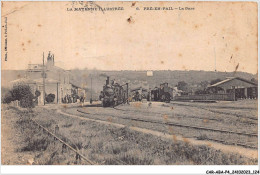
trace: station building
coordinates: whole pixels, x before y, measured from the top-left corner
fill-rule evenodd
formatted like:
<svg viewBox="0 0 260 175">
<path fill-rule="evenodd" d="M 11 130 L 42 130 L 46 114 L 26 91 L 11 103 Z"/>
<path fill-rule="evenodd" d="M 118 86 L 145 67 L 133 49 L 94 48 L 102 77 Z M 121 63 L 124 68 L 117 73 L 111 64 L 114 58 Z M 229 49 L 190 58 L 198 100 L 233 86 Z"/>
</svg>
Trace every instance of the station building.
<svg viewBox="0 0 260 175">
<path fill-rule="evenodd" d="M 85 90 L 71 81 L 71 76 L 70 71 L 62 69 L 62 68 L 55 66 L 54 57 L 54 55 L 49 52 L 48 56 L 47 57 L 47 62 L 43 67 L 43 64 L 28 64 L 28 69 L 27 69 L 25 78 L 21 78 L 13 81 L 11 82 L 12 86 L 15 86 L 21 84 L 25 84 L 29 85 L 33 93 L 37 90 L 42 94 L 38 97 L 38 105 L 40 105 L 44 104 L 44 100 L 43 91 L 44 88 L 43 83 L 45 80 L 45 97 L 49 94 L 54 94 L 55 98 L 53 103 L 62 103 L 63 99 L 66 97 L 70 97 L 76 94 L 79 96 L 86 96 Z M 43 81 L 43 77 L 44 75 L 44 79 Z"/>
</svg>

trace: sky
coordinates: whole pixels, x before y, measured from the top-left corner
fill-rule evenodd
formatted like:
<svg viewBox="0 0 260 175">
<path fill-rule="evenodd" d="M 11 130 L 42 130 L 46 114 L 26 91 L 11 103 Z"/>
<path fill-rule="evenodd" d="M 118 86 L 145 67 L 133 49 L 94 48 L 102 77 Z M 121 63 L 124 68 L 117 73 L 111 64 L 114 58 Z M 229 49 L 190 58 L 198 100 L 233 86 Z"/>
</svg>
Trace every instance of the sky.
<svg viewBox="0 0 260 175">
<path fill-rule="evenodd" d="M 83 11 L 67 11 L 67 8 L 83 7 L 83 5 L 70 2 L 2 2 L 2 29 L 7 25 L 7 36 L 2 32 L 2 70 L 11 69 L 26 69 L 29 64 L 42 64 L 42 55 L 51 51 L 55 56 L 55 65 L 67 69 L 76 69 L 125 70 L 186 70 L 225 71 L 229 72 L 236 71 L 248 72 L 254 74 L 258 73 L 258 56 L 257 6 L 257 2 L 135 2 L 97 2 L 92 7 L 123 7 L 125 10 L 115 11 Z M 168 7 L 179 8 L 175 10 L 144 10 L 144 7 Z M 177 10 L 186 7 L 194 8 L 194 10 Z M 7 41 L 7 52 L 4 51 L 5 37 Z M 3 60 L 7 53 L 7 61 Z"/>
</svg>

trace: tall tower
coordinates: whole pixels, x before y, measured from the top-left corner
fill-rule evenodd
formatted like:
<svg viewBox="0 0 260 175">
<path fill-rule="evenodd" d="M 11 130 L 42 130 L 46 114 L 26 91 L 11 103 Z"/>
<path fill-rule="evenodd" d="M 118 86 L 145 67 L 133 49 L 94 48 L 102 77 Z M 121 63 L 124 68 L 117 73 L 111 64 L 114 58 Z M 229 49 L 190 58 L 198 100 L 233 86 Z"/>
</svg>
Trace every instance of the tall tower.
<svg viewBox="0 0 260 175">
<path fill-rule="evenodd" d="M 47 59 L 47 67 L 54 66 L 54 54 L 50 54 L 52 53 L 49 51 Z"/>
</svg>

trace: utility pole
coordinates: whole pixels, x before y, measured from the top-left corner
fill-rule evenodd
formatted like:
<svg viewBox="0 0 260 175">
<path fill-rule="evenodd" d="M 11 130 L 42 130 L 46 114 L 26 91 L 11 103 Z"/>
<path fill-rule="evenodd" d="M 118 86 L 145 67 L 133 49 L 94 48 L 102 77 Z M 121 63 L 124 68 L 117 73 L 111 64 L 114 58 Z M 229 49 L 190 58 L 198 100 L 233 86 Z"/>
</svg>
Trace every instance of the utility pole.
<svg viewBox="0 0 260 175">
<path fill-rule="evenodd" d="M 42 71 L 43 85 L 43 95 L 42 93 L 43 97 L 43 105 L 45 105 L 45 76 L 44 63 L 44 51 L 43 53 L 43 66 Z"/>
<path fill-rule="evenodd" d="M 215 73 L 217 71 L 216 68 L 216 55 L 215 48 L 214 46 L 214 51 L 215 63 Z"/>
<path fill-rule="evenodd" d="M 91 93 L 90 104 L 92 104 L 92 74 L 91 77 Z"/>
<path fill-rule="evenodd" d="M 126 92 L 127 100 L 127 104 L 129 104 L 129 99 L 128 90 L 129 86 L 128 88 L 128 83 L 126 83 Z"/>
</svg>

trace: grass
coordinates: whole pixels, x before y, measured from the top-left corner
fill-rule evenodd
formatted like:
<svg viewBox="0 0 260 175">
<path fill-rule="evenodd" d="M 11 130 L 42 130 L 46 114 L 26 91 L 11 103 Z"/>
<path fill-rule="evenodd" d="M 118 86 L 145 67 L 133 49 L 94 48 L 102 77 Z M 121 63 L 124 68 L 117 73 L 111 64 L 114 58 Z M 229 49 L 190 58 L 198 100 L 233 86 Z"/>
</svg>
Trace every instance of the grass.
<svg viewBox="0 0 260 175">
<path fill-rule="evenodd" d="M 206 134 L 202 134 L 198 137 L 196 138 L 199 140 L 208 140 L 208 138 Z"/>
<path fill-rule="evenodd" d="M 31 123 L 30 118 L 35 118 L 35 113 L 25 110 L 21 111 L 11 107 L 4 110 L 8 111 L 9 116 L 4 116 L 15 121 L 13 124 L 15 129 L 14 132 L 22 133 L 19 138 L 12 138 L 15 139 L 19 139 L 20 144 L 15 146 L 18 146 L 15 154 L 26 155 L 22 157 L 19 157 L 20 160 L 31 156 L 34 155 L 32 163 L 34 164 L 43 165 L 67 164 L 81 164 L 81 162 L 77 162 L 75 158 L 75 153 L 71 151 L 67 150 L 62 152 L 62 144 L 56 141 L 45 133 L 43 133 L 41 129 L 32 122 Z M 52 127 L 52 121 L 46 121 L 42 124 L 46 127 Z M 5 137 L 3 133 L 2 132 L 2 137 Z M 19 160 L 14 160 L 15 163 Z M 20 162 L 17 164 L 21 164 Z M 9 163 L 12 164 L 12 162 Z"/>
<path fill-rule="evenodd" d="M 61 126 L 64 127 L 68 128 L 72 126 L 72 123 L 67 123 L 64 125 Z"/>
<path fill-rule="evenodd" d="M 123 128 L 117 128 L 100 124 L 95 122 L 83 121 L 79 119 L 72 118 L 58 114 L 52 115 L 55 111 L 43 109 L 37 109 L 30 115 L 41 124 L 45 125 L 48 129 L 53 131 L 55 126 L 58 124 L 60 126 L 58 136 L 91 160 L 99 164 L 114 165 L 120 164 L 139 165 L 224 165 L 234 165 L 257 164 L 257 160 L 244 157 L 237 154 L 224 153 L 209 146 L 193 145 L 189 144 L 189 142 L 169 140 L 151 135 L 137 132 L 131 130 L 127 127 Z M 53 140 L 53 138 L 49 137 L 35 126 L 28 122 L 28 113 L 21 113 L 17 110 L 16 113 L 20 113 L 20 118 L 17 122 L 17 126 L 22 129 L 25 134 L 24 142 L 25 144 L 20 151 L 25 152 L 37 152 L 37 156 L 34 156 L 35 164 L 45 165 L 66 164 L 87 164 L 83 161 L 76 161 L 74 153 L 68 150 L 62 150 L 62 144 Z M 202 139 L 205 136 L 201 135 Z"/>
<path fill-rule="evenodd" d="M 190 145 L 189 142 L 176 141 L 172 140 L 167 140 L 157 137 L 132 131 L 128 127 L 122 128 L 116 128 L 103 125 L 94 122 L 84 121 L 77 119 L 73 119 L 66 116 L 56 115 L 55 121 L 60 123 L 58 124 L 69 123 L 73 125 L 69 128 L 61 128 L 61 133 L 63 133 L 64 137 L 69 138 L 71 142 L 78 146 L 83 154 L 99 163 L 108 164 L 117 164 L 121 161 L 127 164 L 136 165 L 136 164 L 145 165 L 157 164 L 161 165 L 168 164 L 190 164 L 194 165 L 207 164 L 225 164 L 256 164 L 257 160 L 249 159 L 236 154 L 228 154 L 212 148 L 208 146 L 198 146 Z M 201 139 L 207 139 L 206 135 L 201 134 Z"/>
</svg>

